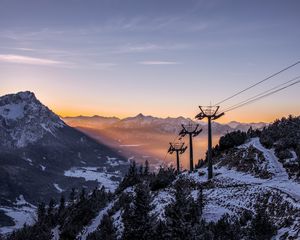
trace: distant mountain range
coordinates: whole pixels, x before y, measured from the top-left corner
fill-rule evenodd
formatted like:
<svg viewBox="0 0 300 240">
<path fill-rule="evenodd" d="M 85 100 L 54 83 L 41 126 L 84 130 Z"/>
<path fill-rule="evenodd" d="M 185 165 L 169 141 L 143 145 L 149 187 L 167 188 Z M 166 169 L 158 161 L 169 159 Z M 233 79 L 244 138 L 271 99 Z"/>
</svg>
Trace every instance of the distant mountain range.
<svg viewBox="0 0 300 240">
<path fill-rule="evenodd" d="M 49 109 L 38 100 L 32 92 L 22 92 L 15 94 L 11 94 L 0 97 L 0 209 L 0 228 L 3 224 L 3 214 L 9 215 L 13 215 L 11 210 L 18 211 L 15 205 L 18 199 L 23 199 L 28 202 L 35 205 L 40 201 L 49 201 L 50 197 L 59 198 L 62 193 L 68 194 L 73 187 L 78 189 L 84 187 L 91 189 L 101 184 L 111 190 L 114 181 L 120 180 L 122 175 L 127 170 L 127 159 L 124 159 L 120 154 L 108 147 L 99 143 L 76 129 L 69 126 Z M 87 171 L 103 173 L 102 180 L 98 177 L 93 178 L 92 174 L 86 175 Z"/>
<path fill-rule="evenodd" d="M 85 116 L 72 117 L 68 117 L 62 118 L 65 122 L 74 127 L 84 127 L 98 129 L 98 130 L 111 128 L 128 129 L 152 129 L 153 131 L 157 131 L 169 133 L 174 133 L 179 132 L 181 128 L 181 124 L 187 124 L 191 123 L 198 124 L 203 127 L 205 133 L 207 123 L 203 121 L 195 121 L 189 118 L 185 118 L 181 116 L 176 118 L 169 117 L 165 118 L 162 118 L 150 116 L 146 116 L 141 113 L 133 117 L 130 117 L 122 119 L 115 117 L 104 117 L 95 115 L 91 117 Z M 221 135 L 231 131 L 238 130 L 247 131 L 251 126 L 253 129 L 262 128 L 268 124 L 262 122 L 256 123 L 244 123 L 233 121 L 226 124 L 221 124 L 213 121 L 213 128 L 214 134 Z"/>
<path fill-rule="evenodd" d="M 182 128 L 182 124 L 187 124 L 191 123 L 200 125 L 203 130 L 193 141 L 194 147 L 194 153 L 195 163 L 201 158 L 203 158 L 207 149 L 207 122 L 201 121 L 194 121 L 189 118 L 180 117 L 174 118 L 170 117 L 162 118 L 139 114 L 135 116 L 122 119 L 114 117 L 107 117 L 97 116 L 89 117 L 83 116 L 62 118 L 65 122 L 83 132 L 101 143 L 107 144 L 129 159 L 133 159 L 139 163 L 143 163 L 147 159 L 155 168 L 162 164 L 174 163 L 174 157 L 166 154 L 170 142 L 175 140 Z M 216 144 L 221 136 L 229 132 L 237 130 L 247 131 L 251 127 L 255 129 L 260 128 L 266 125 L 265 123 L 247 123 L 231 122 L 227 124 L 221 124 L 217 122 L 212 122 L 213 144 Z M 182 167 L 187 168 L 189 164 L 189 154 L 184 154 L 181 158 Z M 188 139 L 182 139 L 188 146 Z"/>
</svg>

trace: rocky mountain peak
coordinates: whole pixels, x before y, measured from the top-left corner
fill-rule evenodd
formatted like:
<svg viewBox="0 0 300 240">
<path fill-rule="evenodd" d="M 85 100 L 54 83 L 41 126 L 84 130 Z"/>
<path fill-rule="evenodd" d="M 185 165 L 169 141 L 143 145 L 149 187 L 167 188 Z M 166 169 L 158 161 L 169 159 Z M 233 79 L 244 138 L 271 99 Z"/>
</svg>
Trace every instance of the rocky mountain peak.
<svg viewBox="0 0 300 240">
<path fill-rule="evenodd" d="M 0 140 L 0 146 L 23 147 L 41 138 L 46 134 L 50 134 L 55 135 L 55 129 L 62 127 L 66 124 L 61 119 L 49 109 L 45 106 L 36 98 L 34 93 L 27 91 L 11 94 L 0 97 L 0 135 L 5 137 Z"/>
</svg>

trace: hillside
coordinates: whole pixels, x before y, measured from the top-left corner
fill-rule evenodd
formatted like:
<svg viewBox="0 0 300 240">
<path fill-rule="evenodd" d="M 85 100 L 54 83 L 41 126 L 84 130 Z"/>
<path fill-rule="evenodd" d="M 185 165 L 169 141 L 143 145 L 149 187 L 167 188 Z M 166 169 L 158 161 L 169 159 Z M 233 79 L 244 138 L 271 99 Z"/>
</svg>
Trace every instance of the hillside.
<svg viewBox="0 0 300 240">
<path fill-rule="evenodd" d="M 298 123 L 299 117 L 279 120 L 261 131 L 250 130 L 246 133 L 236 132 L 228 134 L 221 138 L 218 145 L 214 149 L 214 179 L 207 182 L 207 169 L 205 164 L 193 173 L 184 172 L 178 175 L 172 168 L 162 168 L 156 173 L 150 173 L 147 164 L 142 168 L 132 163 L 127 174 L 114 194 L 108 194 L 101 190 L 95 191 L 90 195 L 78 195 L 75 201 L 69 200 L 67 206 L 55 208 L 50 214 L 41 215 L 36 225 L 23 229 L 7 239 L 39 239 L 33 237 L 38 231 L 51 239 L 138 239 L 262 239 L 300 239 L 300 191 L 299 174 L 289 175 L 287 166 L 282 163 L 273 147 L 277 146 L 276 142 L 289 136 L 290 132 L 282 131 L 282 127 L 290 129 L 292 123 L 295 132 L 299 132 L 300 126 L 293 123 Z M 272 134 L 274 142 L 267 147 L 263 144 L 266 137 Z M 299 154 L 293 160 L 299 169 Z M 280 132 L 281 138 L 276 137 Z"/>
<path fill-rule="evenodd" d="M 45 106 L 30 92 L 22 92 L 15 94 L 11 94 L 0 97 L 0 213 L 0 232 L 12 231 L 16 227 L 20 227 L 26 222 L 33 222 L 35 217 L 35 208 L 40 201 L 48 202 L 52 198 L 58 200 L 62 193 L 69 194 L 72 188 L 85 188 L 89 191 L 102 183 L 109 190 L 115 189 L 127 168 L 127 161 L 115 151 L 104 145 L 97 142 L 81 132 L 65 124 L 61 119 Z"/>
</svg>

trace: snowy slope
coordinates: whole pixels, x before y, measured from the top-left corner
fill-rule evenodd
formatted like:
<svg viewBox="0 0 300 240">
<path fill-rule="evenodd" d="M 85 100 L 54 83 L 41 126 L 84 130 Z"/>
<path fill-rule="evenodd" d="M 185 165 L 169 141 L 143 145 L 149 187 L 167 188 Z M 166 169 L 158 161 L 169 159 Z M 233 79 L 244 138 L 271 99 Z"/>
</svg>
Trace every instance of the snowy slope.
<svg viewBox="0 0 300 240">
<path fill-rule="evenodd" d="M 95 231 L 101 222 L 101 221 L 103 217 L 113 206 L 115 202 L 111 202 L 104 208 L 100 210 L 96 217 L 92 220 L 90 224 L 83 229 L 83 230 L 77 237 L 78 240 L 86 240 L 87 236 L 91 233 Z"/>
<path fill-rule="evenodd" d="M 292 239 L 300 239 L 300 185 L 287 177 L 287 173 L 275 155 L 273 150 L 265 149 L 260 143 L 258 138 L 253 138 L 247 143 L 239 147 L 244 149 L 252 146 L 262 152 L 267 162 L 268 170 L 273 173 L 270 178 L 266 179 L 258 177 L 249 173 L 237 171 L 233 169 L 229 169 L 224 166 L 215 166 L 214 170 L 215 178 L 211 181 L 207 181 L 207 169 L 203 168 L 193 173 L 189 173 L 185 172 L 178 176 L 174 183 L 180 178 L 188 180 L 192 186 L 203 186 L 203 193 L 206 204 L 203 210 L 203 218 L 208 222 L 212 221 L 216 222 L 225 214 L 236 216 L 241 215 L 244 211 L 248 211 L 253 215 L 256 210 L 255 205 L 266 197 L 269 202 L 266 210 L 275 223 L 278 229 L 277 236 L 273 239 L 280 239 L 281 236 L 286 236 L 295 237 Z M 164 213 L 165 209 L 174 199 L 174 190 L 172 186 L 152 193 L 152 202 L 153 210 L 150 212 L 156 221 L 165 219 Z M 114 225 L 121 228 L 118 231 L 119 239 L 122 233 L 122 221 L 121 210 L 117 210 L 113 215 Z M 196 198 L 198 190 L 191 187 L 191 196 Z M 286 218 L 290 218 L 292 222 L 290 225 L 286 225 Z"/>
<path fill-rule="evenodd" d="M 151 201 L 152 209 L 150 213 L 154 221 L 165 221 L 165 208 L 174 201 L 176 192 L 175 187 L 177 181 L 180 181 L 189 195 L 195 199 L 198 197 L 199 189 L 203 189 L 203 195 L 205 204 L 202 217 L 207 222 L 216 222 L 222 218 L 225 214 L 234 217 L 239 217 L 244 216 L 245 212 L 253 217 L 256 212 L 258 203 L 267 202 L 265 206 L 265 211 L 277 228 L 277 234 L 273 239 L 285 239 L 288 237 L 295 239 L 300 239 L 300 185 L 292 179 L 289 179 L 285 170 L 274 154 L 273 149 L 269 150 L 263 147 L 257 138 L 252 138 L 247 143 L 242 145 L 235 149 L 237 151 L 251 149 L 255 148 L 254 155 L 258 152 L 263 156 L 264 162 L 258 157 L 253 157 L 257 165 L 262 164 L 272 173 L 269 178 L 260 178 L 256 174 L 245 171 L 239 171 L 233 168 L 230 169 L 225 165 L 218 163 L 214 166 L 214 178 L 208 182 L 207 177 L 207 168 L 201 168 L 192 173 L 184 172 L 177 176 L 171 184 L 164 188 L 151 192 Z M 81 232 L 77 234 L 77 239 L 87 240 L 88 235 L 98 230 L 104 215 L 108 214 L 112 217 L 113 223 L 116 228 L 118 239 L 120 239 L 124 230 L 124 226 L 122 219 L 124 211 L 124 207 L 121 203 L 124 199 L 124 194 L 127 194 L 132 199 L 135 195 L 135 186 L 126 188 L 122 193 L 117 193 L 113 196 L 113 200 L 104 207 L 98 211 L 97 215 L 85 226 Z M 101 179 L 102 175 L 98 173 L 98 169 L 89 167 L 83 167 L 71 170 L 78 177 L 84 177 L 94 179 Z M 58 239 L 59 231 L 59 227 L 55 226 L 52 230 L 54 237 L 53 239 Z M 246 157 L 244 160 L 249 161 Z"/>
<path fill-rule="evenodd" d="M 24 199 L 23 195 L 20 195 L 12 205 L 13 206 L 0 206 L 0 210 L 1 210 L 8 216 L 12 218 L 16 225 L 12 226 L 0 227 L 0 234 L 4 234 L 9 233 L 16 229 L 23 227 L 25 223 L 29 225 L 33 224 L 35 222 L 36 216 L 36 207 L 33 205 L 29 203 Z"/>
<path fill-rule="evenodd" d="M 286 193 L 287 194 L 291 197 L 295 198 L 295 200 L 300 201 L 300 184 L 296 182 L 289 178 L 288 174 L 276 156 L 275 157 L 274 149 L 269 150 L 262 146 L 259 140 L 259 138 L 253 138 L 246 144 L 243 146 L 246 147 L 251 145 L 253 146 L 263 153 L 269 164 L 268 165 L 270 166 L 269 171 L 273 173 L 273 177 L 272 178 L 268 180 L 262 181 L 262 185 L 265 186 L 271 187 Z"/>
</svg>

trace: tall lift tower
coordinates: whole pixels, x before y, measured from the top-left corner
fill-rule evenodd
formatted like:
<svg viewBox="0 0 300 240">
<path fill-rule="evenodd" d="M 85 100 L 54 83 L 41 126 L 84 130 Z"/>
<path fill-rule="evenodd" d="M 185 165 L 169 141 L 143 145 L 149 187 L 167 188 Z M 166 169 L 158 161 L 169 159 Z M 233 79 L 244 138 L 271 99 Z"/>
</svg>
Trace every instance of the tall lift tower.
<svg viewBox="0 0 300 240">
<path fill-rule="evenodd" d="M 219 118 L 224 115 L 224 112 L 218 114 L 218 109 L 219 111 L 220 106 L 199 106 L 201 112 L 194 118 L 196 118 L 200 120 L 207 118 L 208 120 L 208 152 L 207 156 L 208 162 L 208 179 L 210 179 L 213 177 L 212 158 L 212 140 L 211 121 L 214 120 L 215 120 Z"/>
<path fill-rule="evenodd" d="M 177 168 L 177 172 L 180 173 L 180 169 L 179 154 L 183 154 L 186 151 L 187 147 L 188 146 L 184 146 L 184 142 L 177 142 L 173 143 L 170 143 L 170 147 L 169 148 L 168 153 L 173 154 L 173 152 L 176 152 L 176 158 Z"/>
<path fill-rule="evenodd" d="M 193 157 L 193 145 L 192 138 L 197 136 L 198 135 L 203 131 L 201 130 L 203 129 L 199 128 L 199 124 L 190 123 L 188 124 L 182 124 L 182 129 L 179 134 L 182 137 L 186 136 L 184 135 L 189 135 L 190 154 L 190 171 L 192 171 L 194 170 Z"/>
</svg>

